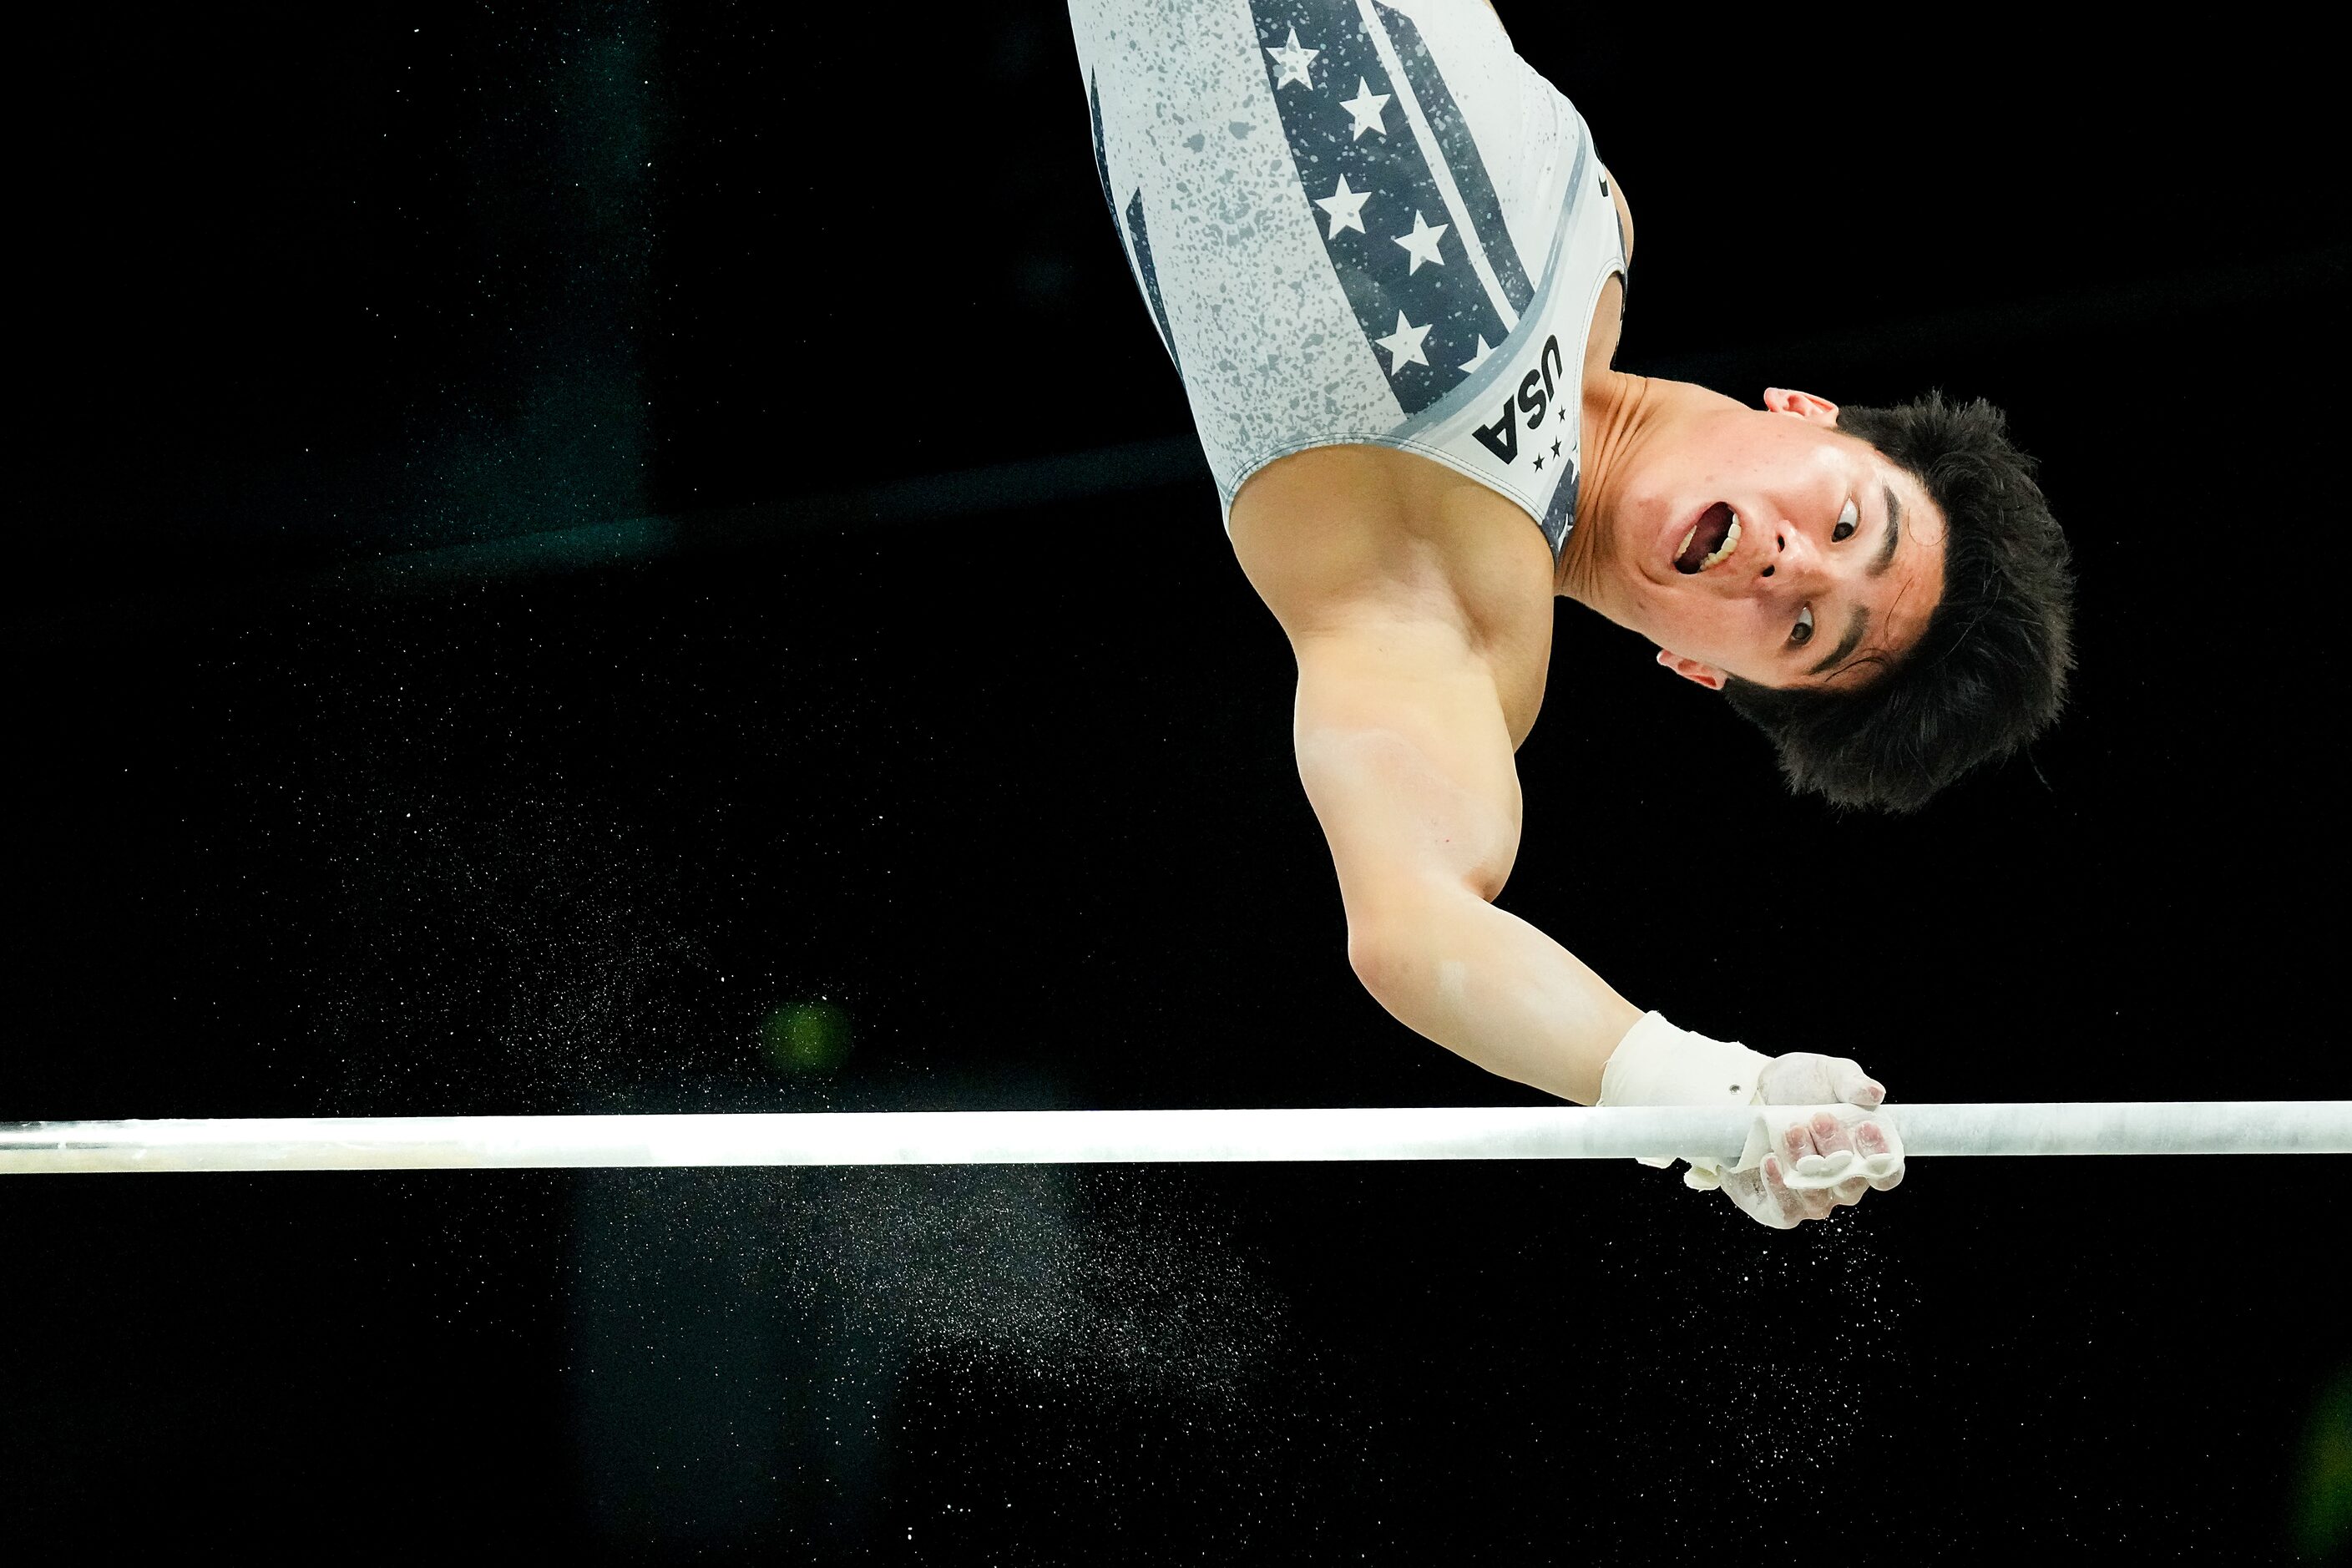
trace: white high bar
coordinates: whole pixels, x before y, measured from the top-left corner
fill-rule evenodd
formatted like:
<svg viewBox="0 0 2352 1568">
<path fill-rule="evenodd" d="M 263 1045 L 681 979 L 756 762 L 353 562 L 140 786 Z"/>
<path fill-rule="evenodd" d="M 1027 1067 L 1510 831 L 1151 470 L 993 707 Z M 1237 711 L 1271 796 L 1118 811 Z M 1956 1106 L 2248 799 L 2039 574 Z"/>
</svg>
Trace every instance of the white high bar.
<svg viewBox="0 0 2352 1568">
<path fill-rule="evenodd" d="M 1058 1163 L 1612 1158 L 1701 1155 L 1737 1160 L 1760 1108 L 1608 1108 L 1545 1107 L 570 1115 L 72 1121 L 0 1124 L 0 1173 Z M 2352 1100 L 1885 1105 L 1876 1113 L 1895 1123 L 1908 1156 L 2352 1153 Z"/>
</svg>

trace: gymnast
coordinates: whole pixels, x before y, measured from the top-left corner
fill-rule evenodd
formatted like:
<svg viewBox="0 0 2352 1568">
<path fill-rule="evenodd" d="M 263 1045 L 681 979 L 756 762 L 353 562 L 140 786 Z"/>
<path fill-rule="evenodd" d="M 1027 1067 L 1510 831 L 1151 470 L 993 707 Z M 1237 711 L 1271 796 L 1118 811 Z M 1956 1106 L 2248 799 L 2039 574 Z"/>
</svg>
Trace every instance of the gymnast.
<svg viewBox="0 0 2352 1568">
<path fill-rule="evenodd" d="M 1839 1104 L 1843 1114 L 1786 1119 L 1738 1164 L 1693 1158 L 1684 1178 L 1783 1228 L 1899 1183 L 1904 1162 L 1877 1084 L 1853 1060 L 1800 1051 L 1773 1057 L 1684 1030 L 1633 1005 L 1546 933 L 1495 906 L 1517 852 L 1522 806 L 1514 758 L 1544 699 L 1554 595 L 1568 596 L 1655 644 L 1661 666 L 1717 692 L 1769 735 L 1788 784 L 1845 805 L 1910 811 L 1966 770 L 2012 752 L 2056 717 L 2071 658 L 2068 549 L 1998 409 L 1941 397 L 1867 410 L 1777 387 L 1755 409 L 1706 388 L 1614 370 L 1634 229 L 1628 203 L 1573 106 L 1520 58 L 1484 0 L 1070 0 L 1099 174 L 1143 299 L 1185 388 L 1242 570 L 1287 634 L 1297 660 L 1296 760 L 1336 866 L 1355 974 L 1399 1021 L 1492 1071 L 1583 1104 Z"/>
</svg>

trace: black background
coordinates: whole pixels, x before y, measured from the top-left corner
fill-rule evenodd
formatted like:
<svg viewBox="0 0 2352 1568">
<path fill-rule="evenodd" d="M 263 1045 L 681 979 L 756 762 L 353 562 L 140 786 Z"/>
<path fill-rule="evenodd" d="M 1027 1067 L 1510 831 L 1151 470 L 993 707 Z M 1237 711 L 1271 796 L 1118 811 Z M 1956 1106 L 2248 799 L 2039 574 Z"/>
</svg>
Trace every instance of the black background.
<svg viewBox="0 0 2352 1568">
<path fill-rule="evenodd" d="M 562 5 L 114 14 L 28 45 L 19 266 L 13 948 L 0 1113 L 23 1119 L 563 1110 L 1534 1103 L 1385 1018 L 1347 973 L 1336 889 L 1287 755 L 1288 650 L 1234 567 L 1176 384 L 1101 207 L 1060 12 Z M 2311 1475 L 2346 1419 L 2339 1171 L 2315 1158 L 1936 1163 L 1829 1225 L 1772 1234 L 1660 1173 L 1580 1164 L 27 1179 L 8 1184 L 0 1499 L 17 1540 L 232 1542 L 356 1557 L 492 1548 L 592 1560 L 1646 1562 L 1725 1552 L 2268 1562 L 2320 1547 Z M 1630 637 L 1564 604 L 1509 906 L 1677 1023 L 1760 1047 L 1852 1053 L 1908 1100 L 2347 1097 L 2336 1013 L 2341 308 L 2347 255 L 2332 82 L 2314 40 L 2248 15 L 2195 31 L 2061 29 L 2046 10 L 1968 14 L 1902 37 L 1819 17 L 1506 7 L 1516 42 L 1583 110 L 1640 226 L 1622 366 L 1756 398 L 1768 383 L 1869 403 L 1938 387 L 2004 405 L 2078 551 L 2082 668 L 2063 725 L 1913 819 L 1844 818 L 1781 795 L 1761 742 Z M 788 1009 L 846 1044 L 829 1067 L 775 1048 Z"/>
</svg>

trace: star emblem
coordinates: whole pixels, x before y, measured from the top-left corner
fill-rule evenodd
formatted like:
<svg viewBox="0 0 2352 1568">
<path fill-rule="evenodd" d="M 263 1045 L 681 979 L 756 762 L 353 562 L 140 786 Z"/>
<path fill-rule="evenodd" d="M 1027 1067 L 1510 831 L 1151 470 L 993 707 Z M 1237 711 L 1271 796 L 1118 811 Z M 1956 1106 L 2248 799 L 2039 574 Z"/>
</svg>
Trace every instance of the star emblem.
<svg viewBox="0 0 2352 1568">
<path fill-rule="evenodd" d="M 1560 445 L 1558 440 L 1554 440 L 1551 447 L 1552 455 L 1556 458 L 1559 455 L 1560 449 Z"/>
<path fill-rule="evenodd" d="M 1420 211 L 1415 210 L 1414 227 L 1411 234 L 1395 237 L 1394 242 L 1406 250 L 1412 258 L 1408 271 L 1411 277 L 1423 262 L 1444 265 L 1439 247 L 1442 237 L 1448 228 L 1447 225 L 1429 226 Z"/>
<path fill-rule="evenodd" d="M 1391 101 L 1391 94 L 1371 94 L 1365 79 L 1360 77 L 1358 96 L 1354 99 L 1341 101 L 1341 106 L 1349 110 L 1353 118 L 1352 140 L 1358 139 L 1369 130 L 1386 137 L 1382 111 L 1386 104 Z"/>
<path fill-rule="evenodd" d="M 1330 215 L 1327 238 L 1334 237 L 1342 228 L 1351 228 L 1360 233 L 1367 233 L 1361 218 L 1361 210 L 1371 192 L 1351 192 L 1343 174 L 1339 179 L 1332 197 L 1316 199 L 1316 204 Z"/>
<path fill-rule="evenodd" d="M 1538 453 L 1534 459 L 1534 468 L 1540 473 L 1544 467 L 1544 457 Z"/>
<path fill-rule="evenodd" d="M 1275 84 L 1276 91 L 1293 81 L 1313 88 L 1307 67 L 1321 50 L 1302 47 L 1294 25 L 1289 30 L 1286 47 L 1280 49 L 1269 48 L 1265 50 L 1281 68 Z"/>
<path fill-rule="evenodd" d="M 1372 340 L 1389 352 L 1391 359 L 1390 373 L 1392 376 L 1407 363 L 1430 364 L 1422 348 L 1423 341 L 1434 323 L 1412 326 L 1402 312 L 1398 311 L 1396 331 L 1391 335 Z"/>
<path fill-rule="evenodd" d="M 1464 374 L 1475 373 L 1490 357 L 1494 351 L 1480 333 L 1476 339 L 1476 350 L 1472 359 L 1459 367 Z"/>
</svg>

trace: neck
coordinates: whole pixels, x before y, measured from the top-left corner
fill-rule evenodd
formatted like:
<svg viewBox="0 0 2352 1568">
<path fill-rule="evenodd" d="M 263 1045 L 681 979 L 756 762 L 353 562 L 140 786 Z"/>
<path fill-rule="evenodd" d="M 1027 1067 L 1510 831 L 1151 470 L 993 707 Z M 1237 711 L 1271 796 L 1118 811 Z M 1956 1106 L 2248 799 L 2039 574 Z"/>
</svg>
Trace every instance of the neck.
<svg viewBox="0 0 2352 1568">
<path fill-rule="evenodd" d="M 1596 596 L 1616 546 L 1615 513 L 1631 458 L 1664 419 L 1672 384 L 1612 370 L 1587 376 L 1583 390 L 1580 473 L 1576 524 L 1563 551 L 1555 592 L 1605 613 Z"/>
</svg>

